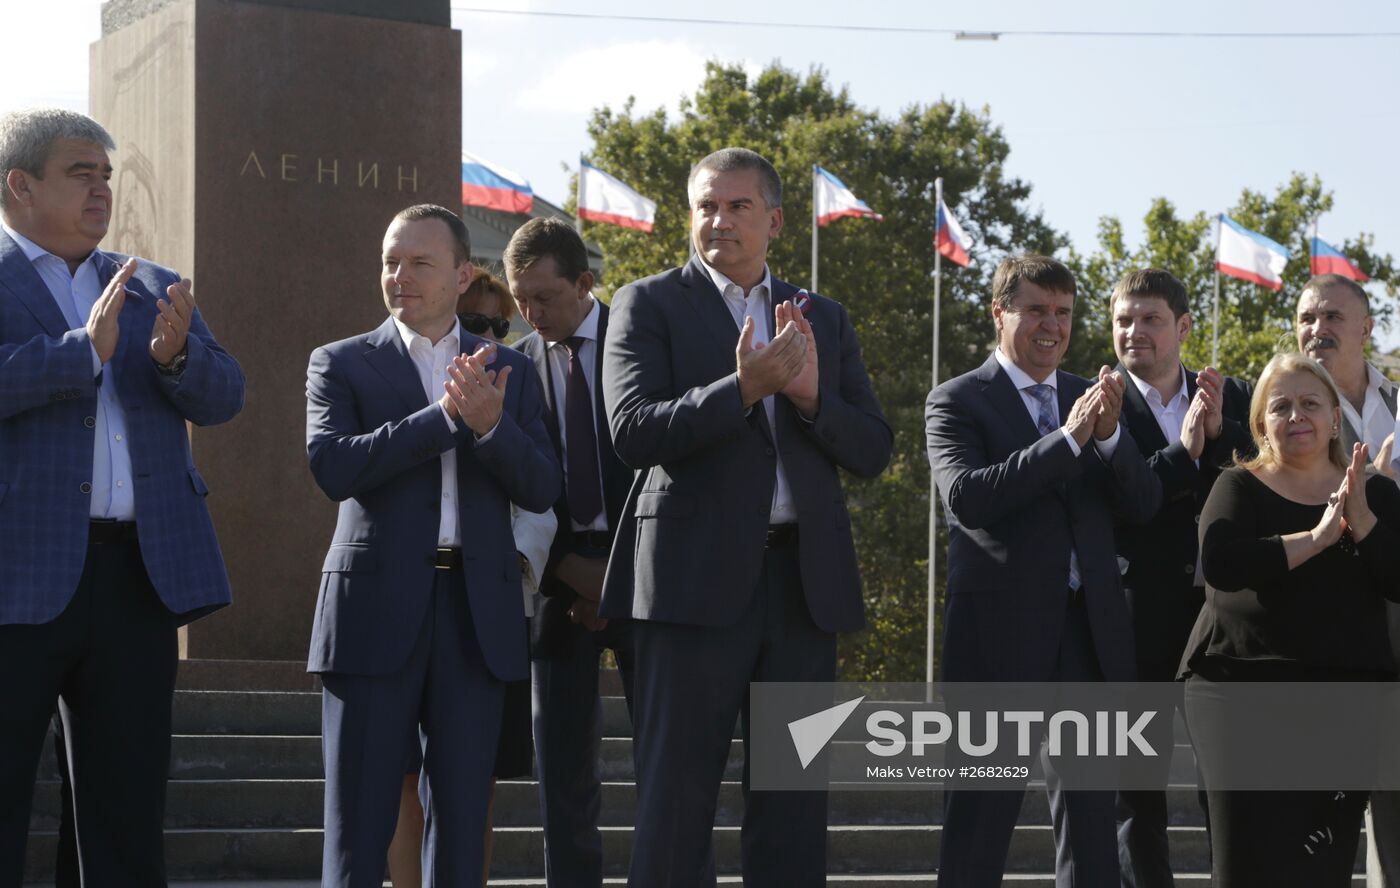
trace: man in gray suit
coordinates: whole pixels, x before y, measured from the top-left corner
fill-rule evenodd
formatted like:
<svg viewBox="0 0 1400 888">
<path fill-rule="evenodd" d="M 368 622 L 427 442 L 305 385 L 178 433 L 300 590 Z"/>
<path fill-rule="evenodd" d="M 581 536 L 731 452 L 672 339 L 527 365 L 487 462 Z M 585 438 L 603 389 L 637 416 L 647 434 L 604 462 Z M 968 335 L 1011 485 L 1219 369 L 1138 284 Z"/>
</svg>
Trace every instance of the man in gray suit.
<svg viewBox="0 0 1400 888">
<path fill-rule="evenodd" d="M 948 584 L 942 676 L 948 682 L 1132 681 L 1135 676 L 1133 631 L 1114 547 L 1114 516 L 1139 524 L 1154 516 L 1162 499 L 1161 484 L 1119 422 L 1125 380 L 1104 366 L 1095 382 L 1058 370 L 1069 341 L 1077 285 L 1067 267 L 1047 256 L 1023 255 L 1003 259 L 993 278 L 993 316 L 999 345 L 983 365 L 931 391 L 926 406 L 926 446 L 949 523 Z M 952 789 L 946 792 L 939 881 L 965 888 L 999 887 L 1023 792 Z M 1114 792 L 1063 790 L 1052 769 L 1046 775 L 1056 836 L 1057 886 L 1118 884 Z"/>
<path fill-rule="evenodd" d="M 635 744 L 639 792 L 629 884 L 640 888 L 715 885 L 712 825 L 735 722 L 742 712 L 746 738 L 750 681 L 833 681 L 837 633 L 863 627 L 863 606 L 851 530 L 837 469 L 870 478 L 886 468 L 893 438 L 871 389 L 850 320 L 840 304 L 773 278 L 766 263 L 767 246 L 782 228 L 781 181 L 769 161 L 751 151 L 729 147 L 710 155 L 693 167 L 688 183 L 694 256 L 688 264 L 626 286 L 615 295 L 604 352 L 603 393 L 617 455 L 638 472 L 616 533 L 599 612 L 605 618 L 632 617 L 633 623 Z M 816 886 L 825 884 L 826 794 L 749 792 L 746 779 L 742 848 L 743 875 L 747 886 Z"/>
<path fill-rule="evenodd" d="M 1328 370 L 1342 395 L 1342 438 L 1345 452 L 1349 454 L 1357 441 L 1366 444 L 1378 470 L 1393 476 L 1391 454 L 1396 426 L 1396 386 L 1365 359 L 1365 348 L 1373 328 L 1368 295 L 1357 282 L 1335 273 L 1312 277 L 1302 291 L 1296 308 L 1295 329 L 1300 350 L 1319 361 Z M 1400 792 L 1374 792 L 1367 812 L 1368 888 L 1400 888 Z M 1400 606 L 1387 602 L 1392 649 L 1400 654 Z"/>
</svg>

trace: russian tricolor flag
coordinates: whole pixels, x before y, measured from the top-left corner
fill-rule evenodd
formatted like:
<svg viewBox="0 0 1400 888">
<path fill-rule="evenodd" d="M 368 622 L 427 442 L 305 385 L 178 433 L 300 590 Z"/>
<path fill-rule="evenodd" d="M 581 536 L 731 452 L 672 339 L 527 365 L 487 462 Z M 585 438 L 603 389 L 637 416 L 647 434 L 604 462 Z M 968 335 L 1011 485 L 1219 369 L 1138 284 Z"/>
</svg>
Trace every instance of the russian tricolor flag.
<svg viewBox="0 0 1400 888">
<path fill-rule="evenodd" d="M 1216 268 L 1222 274 L 1270 288 L 1275 291 L 1281 290 L 1283 285 L 1282 274 L 1289 257 L 1288 251 L 1281 245 L 1260 233 L 1249 230 L 1225 215 L 1221 213 Z"/>
<path fill-rule="evenodd" d="M 883 221 L 883 217 L 874 211 L 863 201 L 857 198 L 849 188 L 837 177 L 822 167 L 814 165 L 814 196 L 815 214 L 818 226 L 824 226 L 837 219 L 845 217 L 873 218 L 878 221 Z"/>
<path fill-rule="evenodd" d="M 1357 264 L 1336 248 L 1314 236 L 1311 240 L 1311 273 L 1315 275 L 1328 274 L 1337 274 L 1362 283 L 1370 280 Z"/>
<path fill-rule="evenodd" d="M 966 267 L 970 261 L 968 250 L 972 242 L 953 215 L 949 211 L 940 195 L 937 208 L 935 245 L 938 252 L 956 264 Z"/>
<path fill-rule="evenodd" d="M 616 178 L 594 167 L 581 159 L 578 183 L 578 215 L 580 219 L 626 227 L 650 233 L 653 229 L 657 203 L 641 195 Z"/>
<path fill-rule="evenodd" d="M 531 212 L 533 204 L 533 193 L 528 181 L 521 176 L 464 151 L 462 155 L 462 202 L 464 206 L 474 206 L 511 213 L 526 214 Z"/>
</svg>

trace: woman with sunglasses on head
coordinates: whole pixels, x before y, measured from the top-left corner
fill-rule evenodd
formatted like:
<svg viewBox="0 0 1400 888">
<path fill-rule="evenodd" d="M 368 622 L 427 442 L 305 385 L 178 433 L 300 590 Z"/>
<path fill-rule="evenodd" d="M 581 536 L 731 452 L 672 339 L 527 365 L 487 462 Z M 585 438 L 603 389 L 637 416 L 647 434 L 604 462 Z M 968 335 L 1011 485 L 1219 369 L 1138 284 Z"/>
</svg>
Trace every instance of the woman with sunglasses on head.
<svg viewBox="0 0 1400 888">
<path fill-rule="evenodd" d="M 1215 888 L 1338 888 L 1350 885 L 1368 786 L 1338 787 L 1334 790 L 1239 788 L 1242 774 L 1274 749 L 1295 735 L 1300 718 L 1361 725 L 1347 734 L 1359 761 L 1374 760 L 1375 713 L 1340 708 L 1336 713 L 1298 712 L 1296 682 L 1373 682 L 1394 680 L 1396 670 L 1387 635 L 1384 599 L 1400 600 L 1400 492 L 1389 478 L 1367 474 L 1368 456 L 1364 443 L 1345 453 L 1340 438 L 1340 396 L 1330 374 L 1315 360 L 1295 353 L 1276 356 L 1264 369 L 1250 406 L 1249 427 L 1259 455 L 1221 473 L 1209 496 L 1200 519 L 1202 569 L 1206 582 L 1206 601 L 1189 640 L 1179 676 L 1186 679 L 1187 715 L 1207 788 Z M 1247 709 L 1266 697 L 1279 705 Z"/>
<path fill-rule="evenodd" d="M 492 858 L 492 807 L 496 780 L 525 779 L 531 775 L 532 755 L 530 681 L 526 679 L 506 684 L 501 733 L 493 776 L 492 792 L 487 811 L 482 884 L 486 884 Z M 422 843 L 424 820 L 417 788 L 422 755 L 416 738 L 410 746 L 410 760 L 406 762 L 398 825 L 388 853 L 391 882 L 395 888 L 417 888 L 421 885 L 420 850 Z M 458 299 L 457 314 L 464 331 L 503 344 L 515 313 L 515 304 L 504 281 L 477 265 L 471 283 Z M 534 598 L 557 526 L 557 518 L 552 510 L 541 513 L 525 512 L 512 505 L 512 525 L 520 560 L 526 618 L 533 616 Z"/>
</svg>

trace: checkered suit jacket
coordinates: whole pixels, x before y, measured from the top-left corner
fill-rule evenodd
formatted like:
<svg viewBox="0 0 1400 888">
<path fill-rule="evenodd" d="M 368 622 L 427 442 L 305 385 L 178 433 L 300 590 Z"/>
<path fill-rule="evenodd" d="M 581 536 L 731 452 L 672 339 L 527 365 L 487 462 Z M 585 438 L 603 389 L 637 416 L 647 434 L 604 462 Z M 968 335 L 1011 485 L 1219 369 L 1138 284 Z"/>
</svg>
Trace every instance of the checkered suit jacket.
<svg viewBox="0 0 1400 888">
<path fill-rule="evenodd" d="M 193 463 L 185 421 L 205 426 L 227 421 L 241 410 L 245 378 L 238 364 L 216 342 L 197 311 L 190 327 L 186 370 L 177 378 L 160 375 L 147 350 L 159 298 L 179 275 L 143 260 L 127 286 L 117 351 L 96 380 L 87 330 L 71 330 L 47 287 L 15 241 L 0 230 L 0 624 L 48 622 L 61 614 L 76 591 L 86 553 L 98 385 L 116 385 L 127 420 L 140 548 L 148 574 L 163 603 L 185 622 L 230 602 L 229 583 L 205 500 L 208 490 Z M 98 251 L 99 277 L 104 286 L 129 257 Z"/>
</svg>

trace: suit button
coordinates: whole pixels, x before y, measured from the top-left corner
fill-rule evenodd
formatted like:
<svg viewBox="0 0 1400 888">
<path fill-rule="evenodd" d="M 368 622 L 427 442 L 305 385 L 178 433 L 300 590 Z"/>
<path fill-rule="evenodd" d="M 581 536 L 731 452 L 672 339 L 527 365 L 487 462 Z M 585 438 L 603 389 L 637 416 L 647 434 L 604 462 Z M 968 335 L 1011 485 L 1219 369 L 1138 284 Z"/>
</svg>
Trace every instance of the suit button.
<svg viewBox="0 0 1400 888">
<path fill-rule="evenodd" d="M 89 482 L 82 482 L 80 485 L 80 493 L 87 494 L 91 493 L 92 487 Z"/>
<path fill-rule="evenodd" d="M 1198 514 L 1194 516 L 1194 520 L 1195 524 L 1199 525 L 1201 520 L 1201 516 Z"/>
<path fill-rule="evenodd" d="M 95 428 L 95 417 L 89 416 L 84 418 L 83 423 L 85 428 L 90 429 Z"/>
<path fill-rule="evenodd" d="M 1183 569 L 1185 574 L 1194 574 L 1195 568 L 1194 564 L 1186 564 Z"/>
<path fill-rule="evenodd" d="M 775 455 L 775 450 L 771 447 L 767 447 L 765 450 L 765 455 L 771 457 Z"/>
</svg>

